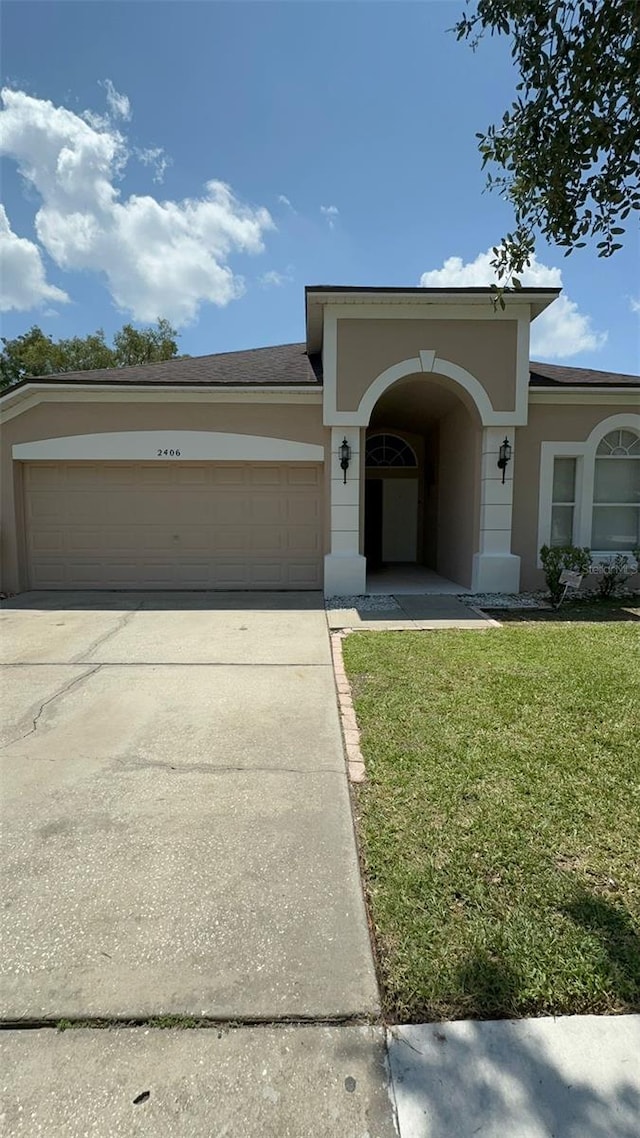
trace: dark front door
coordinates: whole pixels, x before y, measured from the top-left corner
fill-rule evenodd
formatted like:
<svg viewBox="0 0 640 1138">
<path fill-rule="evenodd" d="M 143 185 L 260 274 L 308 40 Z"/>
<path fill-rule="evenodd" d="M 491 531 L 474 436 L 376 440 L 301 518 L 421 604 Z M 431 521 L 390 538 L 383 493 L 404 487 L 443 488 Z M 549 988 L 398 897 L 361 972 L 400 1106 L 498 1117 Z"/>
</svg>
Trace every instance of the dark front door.
<svg viewBox="0 0 640 1138">
<path fill-rule="evenodd" d="M 382 564 L 382 522 L 383 500 L 383 480 L 379 479 L 367 479 L 365 483 L 365 537 L 364 541 L 365 553 L 369 567 L 374 568 Z"/>
</svg>

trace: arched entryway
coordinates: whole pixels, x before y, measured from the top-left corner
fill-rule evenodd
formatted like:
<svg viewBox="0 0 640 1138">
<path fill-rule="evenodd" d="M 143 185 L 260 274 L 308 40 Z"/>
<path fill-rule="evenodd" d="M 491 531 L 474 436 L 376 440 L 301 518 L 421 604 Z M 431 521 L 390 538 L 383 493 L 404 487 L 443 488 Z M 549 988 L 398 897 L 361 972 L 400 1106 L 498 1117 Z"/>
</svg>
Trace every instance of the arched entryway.
<svg viewBox="0 0 640 1138">
<path fill-rule="evenodd" d="M 364 551 L 367 562 L 368 589 L 384 578 L 399 581 L 402 570 L 408 581 L 428 581 L 430 575 L 464 589 L 471 587 L 474 555 L 478 537 L 482 424 L 473 400 L 450 379 L 420 374 L 400 379 L 381 394 L 372 410 L 364 441 Z"/>
<path fill-rule="evenodd" d="M 369 588 L 365 550 L 366 437 L 372 430 L 400 435 L 417 434 L 426 446 L 421 479 L 425 492 L 417 514 L 425 535 L 423 545 L 418 539 L 418 553 L 424 567 L 436 563 L 437 572 L 450 579 L 446 592 L 468 587 L 474 592 L 518 592 L 521 560 L 511 552 L 514 461 L 500 468 L 501 447 L 507 434 L 512 459 L 515 453 L 514 428 L 526 422 L 526 405 L 519 396 L 512 409 L 496 410 L 480 381 L 468 371 L 426 349 L 378 373 L 352 410 L 336 408 L 331 356 L 326 374 L 324 421 L 331 429 L 331 550 L 325 557 L 325 594 L 329 597 L 365 593 Z M 341 463 L 345 444 L 350 456 L 346 473 Z"/>
</svg>

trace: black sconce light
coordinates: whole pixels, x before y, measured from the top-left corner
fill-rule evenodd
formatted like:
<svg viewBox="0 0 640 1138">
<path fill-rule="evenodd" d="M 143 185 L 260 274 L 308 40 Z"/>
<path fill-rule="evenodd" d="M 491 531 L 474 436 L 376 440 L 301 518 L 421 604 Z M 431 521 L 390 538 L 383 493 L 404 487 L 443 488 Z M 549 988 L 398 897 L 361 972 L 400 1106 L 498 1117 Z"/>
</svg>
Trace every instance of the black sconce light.
<svg viewBox="0 0 640 1138">
<path fill-rule="evenodd" d="M 347 478 L 347 472 L 351 458 L 351 448 L 345 436 L 339 449 L 340 463 L 341 468 L 344 474 L 344 484 L 346 484 Z"/>
<path fill-rule="evenodd" d="M 504 485 L 505 479 L 506 467 L 512 456 L 512 448 L 506 436 L 504 442 L 500 445 L 499 452 L 499 456 L 497 464 L 498 468 L 502 470 L 502 482 Z"/>
</svg>

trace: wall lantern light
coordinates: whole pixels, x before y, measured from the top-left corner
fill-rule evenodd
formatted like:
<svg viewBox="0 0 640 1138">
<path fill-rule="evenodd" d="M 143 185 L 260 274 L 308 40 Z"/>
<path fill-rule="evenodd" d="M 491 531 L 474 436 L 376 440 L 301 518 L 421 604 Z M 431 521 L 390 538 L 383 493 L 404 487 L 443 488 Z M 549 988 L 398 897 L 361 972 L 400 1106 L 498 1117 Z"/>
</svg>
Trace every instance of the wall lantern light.
<svg viewBox="0 0 640 1138">
<path fill-rule="evenodd" d="M 505 479 L 506 467 L 512 456 L 512 448 L 506 436 L 504 442 L 500 445 L 499 452 L 499 456 L 497 464 L 498 468 L 502 470 L 502 482 L 504 485 Z"/>
<path fill-rule="evenodd" d="M 346 484 L 347 478 L 347 472 L 351 458 L 351 448 L 345 436 L 339 448 L 340 465 L 344 475 L 344 484 Z"/>
</svg>

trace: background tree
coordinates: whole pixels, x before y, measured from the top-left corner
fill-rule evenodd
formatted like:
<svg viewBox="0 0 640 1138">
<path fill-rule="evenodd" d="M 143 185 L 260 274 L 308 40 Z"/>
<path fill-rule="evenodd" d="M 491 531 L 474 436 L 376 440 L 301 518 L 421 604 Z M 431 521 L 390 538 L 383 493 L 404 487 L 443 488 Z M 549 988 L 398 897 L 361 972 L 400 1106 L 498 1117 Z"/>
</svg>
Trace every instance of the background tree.
<svg viewBox="0 0 640 1138">
<path fill-rule="evenodd" d="M 167 320 L 159 319 L 155 325 L 140 330 L 127 323 L 113 336 L 113 346 L 107 344 L 102 328 L 84 338 L 76 337 L 55 341 L 37 326 L 13 340 L 2 338 L 3 347 L 0 356 L 0 385 L 4 388 L 25 378 L 101 368 L 116 368 L 166 360 L 178 357 L 177 332 Z"/>
<path fill-rule="evenodd" d="M 599 257 L 608 257 L 622 247 L 623 222 L 640 207 L 640 3 L 636 0 L 474 0 L 472 13 L 461 18 L 453 29 L 458 39 L 468 39 L 475 50 L 485 31 L 512 37 L 512 57 L 521 77 L 517 97 L 498 124 L 477 135 L 484 166 L 494 164 L 500 172 L 488 175 L 488 184 L 513 205 L 516 226 L 494 250 L 494 265 L 500 278 L 519 286 L 517 278 L 510 279 L 528 264 L 534 249 L 536 232 L 570 253 L 594 238 Z"/>
</svg>

